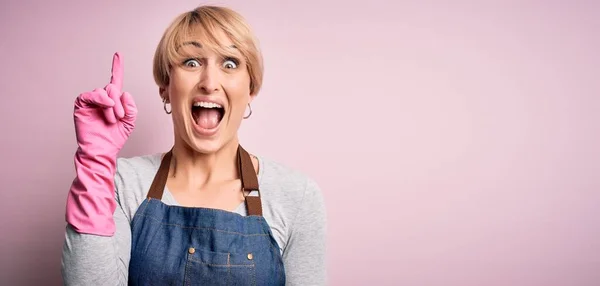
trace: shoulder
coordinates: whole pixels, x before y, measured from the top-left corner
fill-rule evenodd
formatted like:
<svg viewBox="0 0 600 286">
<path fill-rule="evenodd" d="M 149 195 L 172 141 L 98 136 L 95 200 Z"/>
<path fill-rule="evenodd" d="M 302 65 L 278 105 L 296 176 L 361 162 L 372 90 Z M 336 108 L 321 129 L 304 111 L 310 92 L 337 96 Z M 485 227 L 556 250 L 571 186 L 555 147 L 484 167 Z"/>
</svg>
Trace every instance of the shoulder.
<svg viewBox="0 0 600 286">
<path fill-rule="evenodd" d="M 310 176 L 296 169 L 262 156 L 257 156 L 259 160 L 259 186 L 261 194 L 263 206 L 263 215 L 270 225 L 282 251 L 284 251 L 287 247 L 294 229 L 299 230 L 297 227 L 302 224 L 308 218 L 312 219 L 312 223 L 319 225 L 325 222 L 325 206 L 321 189 L 318 183 Z"/>
<path fill-rule="evenodd" d="M 117 172 L 121 174 L 125 175 L 129 173 L 136 173 L 148 171 L 153 171 L 158 168 L 162 154 L 160 152 L 155 154 L 149 154 L 137 156 L 129 157 L 119 157 L 117 160 Z"/>
<path fill-rule="evenodd" d="M 264 189 L 271 195 L 278 195 L 283 197 L 288 200 L 297 202 L 311 196 L 321 195 L 321 189 L 318 183 L 311 177 L 305 173 L 289 166 L 268 158 L 260 156 L 256 156 L 259 158 L 259 172 L 258 177 L 260 184 L 261 190 Z M 271 194 L 276 191 L 279 194 Z"/>
<path fill-rule="evenodd" d="M 156 153 L 130 157 L 119 157 L 117 160 L 117 168 L 115 176 L 115 189 L 118 202 L 130 221 L 135 212 L 146 196 L 155 174 L 158 169 L 162 155 L 161 153 Z"/>
<path fill-rule="evenodd" d="M 318 249 L 324 242 L 324 236 L 327 220 L 327 214 L 321 188 L 315 179 L 303 172 L 267 158 L 259 157 L 259 184 L 263 205 L 263 215 L 269 224 L 281 251 L 288 263 L 294 264 L 293 260 L 311 255 L 315 252 L 320 253 Z"/>
</svg>

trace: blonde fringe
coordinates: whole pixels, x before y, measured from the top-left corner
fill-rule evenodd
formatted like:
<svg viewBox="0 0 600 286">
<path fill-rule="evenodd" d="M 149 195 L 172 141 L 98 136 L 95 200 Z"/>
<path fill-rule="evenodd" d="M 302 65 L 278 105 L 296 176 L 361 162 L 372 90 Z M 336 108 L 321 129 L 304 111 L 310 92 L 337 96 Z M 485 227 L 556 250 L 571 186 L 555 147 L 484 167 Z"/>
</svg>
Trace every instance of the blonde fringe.
<svg viewBox="0 0 600 286">
<path fill-rule="evenodd" d="M 245 20 L 236 12 L 228 8 L 213 6 L 201 6 L 193 10 L 179 15 L 165 31 L 157 47 L 154 57 L 153 70 L 154 80 L 159 87 L 166 87 L 169 83 L 169 75 L 172 67 L 179 64 L 191 54 L 190 49 L 184 48 L 183 43 L 201 39 L 203 47 L 212 51 L 224 57 L 230 57 L 235 55 L 230 48 L 219 42 L 217 36 L 219 32 L 223 32 L 237 48 L 243 57 L 250 76 L 250 94 L 257 94 L 262 85 L 263 73 L 263 66 L 262 57 L 257 40 Z"/>
</svg>

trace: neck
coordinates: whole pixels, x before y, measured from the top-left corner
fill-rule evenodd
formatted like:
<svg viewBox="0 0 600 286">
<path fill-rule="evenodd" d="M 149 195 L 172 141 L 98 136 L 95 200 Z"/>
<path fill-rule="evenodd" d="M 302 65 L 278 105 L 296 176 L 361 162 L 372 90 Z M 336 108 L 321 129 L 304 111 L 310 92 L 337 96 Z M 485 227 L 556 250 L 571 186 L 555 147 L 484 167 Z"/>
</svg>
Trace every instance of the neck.
<svg viewBox="0 0 600 286">
<path fill-rule="evenodd" d="M 189 186 L 202 187 L 208 184 L 233 180 L 238 179 L 237 161 L 238 139 L 234 138 L 217 151 L 212 153 L 201 153 L 193 149 L 186 143 L 181 140 L 176 140 L 173 150 L 173 158 L 171 163 L 170 176 L 177 178 L 177 181 L 181 182 Z"/>
</svg>

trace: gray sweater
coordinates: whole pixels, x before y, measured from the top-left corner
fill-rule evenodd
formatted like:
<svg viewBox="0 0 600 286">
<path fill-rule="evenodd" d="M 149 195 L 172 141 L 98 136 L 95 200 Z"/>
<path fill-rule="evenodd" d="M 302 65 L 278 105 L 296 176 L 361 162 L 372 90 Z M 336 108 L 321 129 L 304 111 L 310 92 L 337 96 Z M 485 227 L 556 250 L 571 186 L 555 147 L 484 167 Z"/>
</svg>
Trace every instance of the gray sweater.
<svg viewBox="0 0 600 286">
<path fill-rule="evenodd" d="M 322 194 L 317 184 L 311 178 L 271 160 L 258 156 L 259 166 L 258 178 L 263 206 L 263 215 L 270 226 L 275 239 L 280 247 L 285 267 L 287 285 L 326 285 L 325 247 L 326 239 L 326 212 Z M 77 233 L 67 225 L 62 257 L 62 274 L 65 285 L 127 285 L 131 245 L 131 234 L 130 223 L 138 207 L 144 200 L 160 164 L 162 153 L 128 158 L 118 158 L 117 163 L 117 173 L 115 177 L 116 197 L 118 206 L 113 216 L 117 227 L 115 235 L 110 237 Z M 178 205 L 166 187 L 161 201 L 169 205 Z M 235 212 L 245 216 L 246 212 L 245 204 L 241 204 Z"/>
</svg>

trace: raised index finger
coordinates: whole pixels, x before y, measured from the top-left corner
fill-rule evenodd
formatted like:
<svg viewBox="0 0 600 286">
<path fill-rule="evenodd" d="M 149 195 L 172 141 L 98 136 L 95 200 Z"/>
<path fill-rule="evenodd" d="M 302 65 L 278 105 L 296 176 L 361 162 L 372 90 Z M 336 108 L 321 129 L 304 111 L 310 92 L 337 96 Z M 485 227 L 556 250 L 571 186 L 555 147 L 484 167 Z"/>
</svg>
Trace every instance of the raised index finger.
<svg viewBox="0 0 600 286">
<path fill-rule="evenodd" d="M 119 91 L 120 92 L 122 91 L 123 75 L 123 62 L 120 53 L 116 52 L 113 57 L 111 76 L 111 78 L 110 83 L 114 85 Z"/>
</svg>

